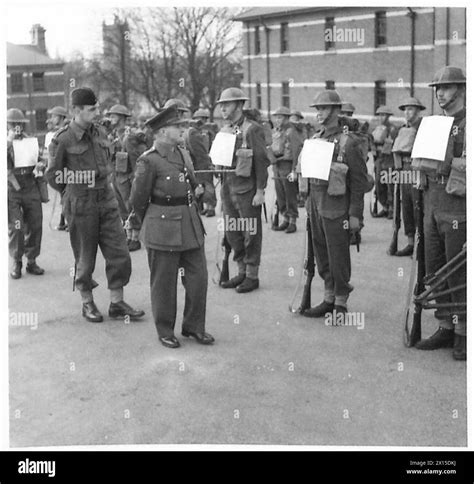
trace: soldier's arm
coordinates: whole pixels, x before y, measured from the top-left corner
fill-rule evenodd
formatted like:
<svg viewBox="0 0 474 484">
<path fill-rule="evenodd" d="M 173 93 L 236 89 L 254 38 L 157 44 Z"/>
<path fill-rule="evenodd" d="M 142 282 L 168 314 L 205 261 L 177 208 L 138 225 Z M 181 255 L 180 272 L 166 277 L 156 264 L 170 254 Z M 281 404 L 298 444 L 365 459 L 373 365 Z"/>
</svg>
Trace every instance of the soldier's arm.
<svg viewBox="0 0 474 484">
<path fill-rule="evenodd" d="M 267 152 L 265 141 L 264 129 L 258 125 L 252 125 L 247 132 L 247 145 L 253 149 L 253 158 L 256 177 L 256 181 L 257 189 L 264 190 L 267 184 L 268 173 L 267 169 L 270 163 Z"/>
<path fill-rule="evenodd" d="M 202 169 L 209 169 L 212 164 L 211 159 L 208 154 L 204 141 L 202 137 L 198 131 L 192 128 L 189 133 L 188 144 L 189 144 L 188 148 L 193 157 L 195 165 L 195 169 L 199 170 Z"/>
<path fill-rule="evenodd" d="M 155 171 L 153 167 L 153 163 L 146 157 L 140 157 L 137 161 L 134 179 L 132 185 L 130 198 L 130 202 L 135 212 L 140 219 L 143 220 L 151 197 L 156 176 Z"/>
<path fill-rule="evenodd" d="M 64 169 L 66 165 L 66 147 L 64 142 L 59 138 L 54 137 L 50 144 L 49 143 L 48 152 L 49 160 L 48 167 L 45 173 L 46 178 L 51 187 L 61 193 L 65 190 L 66 185 L 64 182 Z"/>
<path fill-rule="evenodd" d="M 296 171 L 296 168 L 298 164 L 298 158 L 302 148 L 302 141 L 295 127 L 288 129 L 288 138 L 290 143 L 290 147 L 292 158 L 292 171 Z"/>
<path fill-rule="evenodd" d="M 125 150 L 126 150 L 129 156 L 130 166 L 131 164 L 132 171 L 135 171 L 138 158 L 147 150 L 146 138 L 144 133 L 134 133 L 127 136 L 124 141 Z"/>
<path fill-rule="evenodd" d="M 350 190 L 350 198 L 349 215 L 361 219 L 363 215 L 363 206 L 365 190 L 367 183 L 367 168 L 360 145 L 352 140 L 348 140 L 346 148 L 346 159 L 349 167 L 348 174 Z"/>
</svg>

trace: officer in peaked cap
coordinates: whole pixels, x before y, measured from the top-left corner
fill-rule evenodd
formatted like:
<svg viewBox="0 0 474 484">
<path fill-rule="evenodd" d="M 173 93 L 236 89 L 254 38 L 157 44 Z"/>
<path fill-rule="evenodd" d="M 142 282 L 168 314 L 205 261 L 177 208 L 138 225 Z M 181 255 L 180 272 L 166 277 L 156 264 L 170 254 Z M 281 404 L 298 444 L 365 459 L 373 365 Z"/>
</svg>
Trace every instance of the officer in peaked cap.
<svg viewBox="0 0 474 484">
<path fill-rule="evenodd" d="M 416 228 L 416 222 L 418 215 L 416 206 L 418 189 L 414 186 L 416 173 L 412 171 L 411 160 L 411 153 L 416 135 L 422 119 L 420 112 L 426 108 L 416 97 L 408 97 L 399 105 L 399 109 L 405 113 L 405 122 L 399 130 L 392 149 L 396 168 L 401 169 L 400 173 L 401 205 L 405 234 L 408 240 L 407 246 L 393 254 L 389 251 L 389 255 L 402 256 L 412 256 L 414 248 L 414 240 Z"/>
<path fill-rule="evenodd" d="M 225 124 L 221 131 L 235 134 L 236 138 L 232 166 L 224 172 L 222 177 L 221 194 L 224 216 L 229 222 L 225 232 L 226 237 L 232 248 L 238 267 L 238 274 L 228 281 L 221 284 L 222 288 L 235 288 L 238 293 L 246 293 L 256 290 L 259 286 L 259 280 L 258 276 L 261 257 L 262 237 L 261 207 L 265 201 L 264 191 L 267 183 L 269 161 L 263 127 L 256 122 L 246 118 L 243 112 L 243 106 L 248 99 L 240 88 L 232 87 L 223 90 L 218 101 Z M 238 223 L 239 219 L 247 221 L 247 227 L 254 227 L 254 230 L 247 230 Z M 240 226 L 240 230 L 231 229 Z"/>
<path fill-rule="evenodd" d="M 33 171 L 44 170 L 45 166 L 39 159 L 29 166 L 17 166 L 15 154 L 15 142 L 20 142 L 28 138 L 25 132 L 25 126 L 29 122 L 20 109 L 12 108 L 7 110 L 7 160 L 8 182 L 8 222 L 9 252 L 13 262 L 13 266 L 9 276 L 13 279 L 21 279 L 22 261 L 24 255 L 27 259 L 26 272 L 35 275 L 44 275 L 44 270 L 37 265 L 36 260 L 40 253 L 41 248 L 43 215 L 42 211 L 40 187 Z"/>
<path fill-rule="evenodd" d="M 75 286 L 79 289 L 82 300 L 82 315 L 89 322 L 98 323 L 103 321 L 103 317 L 95 304 L 92 291 L 97 285 L 92 278 L 96 262 L 96 254 L 99 246 L 105 259 L 105 267 L 111 301 L 109 309 L 109 317 L 116 318 L 138 319 L 145 315 L 143 311 L 131 308 L 123 299 L 123 288 L 129 281 L 131 270 L 131 262 L 118 208 L 118 203 L 110 182 L 110 177 L 112 170 L 110 156 L 110 144 L 101 128 L 95 122 L 98 117 L 97 99 L 91 88 L 76 88 L 71 94 L 73 118 L 70 124 L 57 132 L 49 146 L 50 163 L 46 175 L 51 186 L 62 194 L 65 217 L 68 223 L 71 244 L 75 259 Z"/>
<path fill-rule="evenodd" d="M 302 147 L 302 139 L 298 134 L 295 126 L 289 122 L 291 112 L 289 108 L 285 107 L 280 107 L 272 114 L 275 122 L 272 137 L 272 150 L 275 162 L 273 168 L 278 209 L 281 213 L 283 217 L 282 223 L 273 229 L 279 231 L 283 231 L 288 234 L 296 232 L 296 220 L 298 217 L 298 184 L 296 174 L 296 168 L 298 161 L 298 157 Z"/>
<path fill-rule="evenodd" d="M 192 163 L 188 152 L 180 146 L 184 132 L 183 120 L 180 116 L 176 106 L 173 105 L 162 110 L 147 122 L 154 133 L 155 141 L 153 147 L 139 157 L 133 183 L 131 199 L 134 210 L 143 222 L 142 229 L 143 242 L 146 246 L 150 271 L 152 311 L 160 342 L 166 347 L 177 348 L 180 344 L 174 333 L 176 318 L 178 270 L 183 268 L 182 280 L 186 291 L 182 329 L 182 336 L 192 337 L 200 344 L 208 345 L 214 343 L 214 338 L 205 331 L 206 305 L 208 278 L 204 244 L 204 229 L 197 206 L 195 192 L 199 190 Z"/>
<path fill-rule="evenodd" d="M 466 169 L 466 109 L 465 105 L 466 87 L 466 78 L 460 67 L 446 66 L 436 72 L 430 85 L 434 88 L 437 101 L 444 114 L 454 118 L 446 152 L 445 159 L 434 166 L 430 163 L 421 164 L 422 178 L 425 182 L 423 188 L 425 252 L 425 264 L 427 274 L 433 273 L 460 252 L 466 242 L 466 183 L 465 179 Z M 466 264 L 447 279 L 447 284 L 439 290 L 459 288 L 450 294 L 441 295 L 436 298 L 436 304 L 457 304 L 462 305 L 448 310 L 441 308 L 434 313 L 439 322 L 439 328 L 432 336 L 417 343 L 416 348 L 423 350 L 432 350 L 445 347 L 453 347 L 453 359 L 466 360 L 466 313 L 461 306 L 466 304 Z M 452 183 L 456 178 L 457 184 Z"/>
<path fill-rule="evenodd" d="M 308 213 L 310 221 L 313 247 L 319 275 L 324 280 L 324 300 L 318 305 L 305 311 L 303 316 L 318 318 L 334 311 L 337 317 L 347 312 L 347 301 L 353 288 L 350 282 L 351 270 L 350 247 L 350 232 L 359 230 L 363 213 L 363 201 L 366 188 L 367 168 L 356 138 L 344 132 L 339 122 L 339 118 L 342 102 L 336 90 L 326 90 L 316 96 L 311 106 L 316 108 L 318 121 L 321 127 L 313 137 L 335 144 L 331 165 L 334 169 L 339 168 L 340 177 L 337 185 L 329 181 L 310 177 L 310 190 L 308 202 Z"/>
</svg>

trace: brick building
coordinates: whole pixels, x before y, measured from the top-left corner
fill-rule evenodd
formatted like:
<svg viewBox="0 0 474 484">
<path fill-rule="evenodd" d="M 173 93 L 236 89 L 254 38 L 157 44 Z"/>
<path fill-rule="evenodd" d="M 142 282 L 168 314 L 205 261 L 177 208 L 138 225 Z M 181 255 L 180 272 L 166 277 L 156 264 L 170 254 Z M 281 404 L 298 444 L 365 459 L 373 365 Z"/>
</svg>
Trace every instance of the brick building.
<svg viewBox="0 0 474 484">
<path fill-rule="evenodd" d="M 260 108 L 265 114 L 281 105 L 300 110 L 307 116 L 314 116 L 314 109 L 307 107 L 314 96 L 325 88 L 336 89 L 345 101 L 353 103 L 356 107 L 355 117 L 371 120 L 378 105 L 387 104 L 399 116 L 398 105 L 405 96 L 414 94 L 427 106 L 427 114 L 438 113 L 437 103 L 428 84 L 436 70 L 445 65 L 454 65 L 466 69 L 466 12 L 464 8 L 347 7 L 323 8 L 296 7 L 292 8 L 274 7 L 270 8 L 252 8 L 234 18 L 243 23 L 244 54 L 243 58 L 244 76 L 242 87 L 247 90 L 253 107 Z"/>
<path fill-rule="evenodd" d="M 65 106 L 65 82 L 63 68 L 63 62 L 50 58 L 47 53 L 45 42 L 45 29 L 37 24 L 32 27 L 32 43 L 27 45 L 19 45 L 7 43 L 7 109 L 15 107 L 21 109 L 30 121 L 27 131 L 40 135 L 46 132 L 47 110 L 56 105 Z"/>
</svg>

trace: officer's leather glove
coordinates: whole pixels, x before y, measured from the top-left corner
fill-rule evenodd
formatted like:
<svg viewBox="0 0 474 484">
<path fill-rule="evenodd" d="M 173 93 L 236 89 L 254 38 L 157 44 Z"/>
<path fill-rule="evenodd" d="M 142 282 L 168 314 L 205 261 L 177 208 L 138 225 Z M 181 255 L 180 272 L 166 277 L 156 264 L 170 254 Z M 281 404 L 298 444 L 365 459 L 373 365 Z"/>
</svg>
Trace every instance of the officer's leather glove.
<svg viewBox="0 0 474 484">
<path fill-rule="evenodd" d="M 252 205 L 255 206 L 259 206 L 264 204 L 265 203 L 265 199 L 264 190 L 262 189 L 257 189 L 257 191 L 252 201 Z"/>
</svg>

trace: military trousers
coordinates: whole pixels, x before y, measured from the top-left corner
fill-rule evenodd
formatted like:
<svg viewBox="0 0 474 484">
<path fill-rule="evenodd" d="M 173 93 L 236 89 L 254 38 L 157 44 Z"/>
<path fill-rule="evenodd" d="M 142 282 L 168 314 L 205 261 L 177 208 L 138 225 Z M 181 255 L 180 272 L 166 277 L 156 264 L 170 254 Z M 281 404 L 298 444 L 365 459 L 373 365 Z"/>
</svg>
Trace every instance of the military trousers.
<svg viewBox="0 0 474 484">
<path fill-rule="evenodd" d="M 308 201 L 308 205 L 312 237 L 313 248 L 319 276 L 324 282 L 324 298 L 326 302 L 334 303 L 338 305 L 345 306 L 349 295 L 353 288 L 349 282 L 351 275 L 350 242 L 350 233 L 347 226 L 349 218 L 348 214 L 334 218 L 323 217 L 318 210 L 314 197 L 310 195 Z"/>
<path fill-rule="evenodd" d="M 414 236 L 416 230 L 418 214 L 417 203 L 416 203 L 419 190 L 409 183 L 403 183 L 400 185 L 401 193 L 401 209 L 404 226 L 405 236 Z"/>
<path fill-rule="evenodd" d="M 467 239 L 466 224 L 466 198 L 446 194 L 445 185 L 429 180 L 428 185 L 424 192 L 424 229 L 426 274 L 430 274 L 435 272 L 447 262 L 460 252 Z M 454 328 L 457 333 L 466 335 L 466 315 L 457 314 L 454 308 L 449 315 L 446 310 L 439 312 L 440 325 L 450 329 Z M 448 281 L 439 288 L 440 291 L 467 283 L 466 264 L 446 280 Z M 436 303 L 466 303 L 466 288 L 447 295 L 440 296 L 436 299 Z"/>
<path fill-rule="evenodd" d="M 273 166 L 275 178 L 275 187 L 277 198 L 278 207 L 280 212 L 286 220 L 290 220 L 294 221 L 298 216 L 298 181 L 291 182 L 286 178 L 292 170 L 292 162 L 287 160 L 278 160 Z"/>
<path fill-rule="evenodd" d="M 226 237 L 233 250 L 234 254 L 233 260 L 239 263 L 252 266 L 260 266 L 262 243 L 262 231 L 261 206 L 253 206 L 252 201 L 257 191 L 251 190 L 244 193 L 235 193 L 228 184 L 224 182 L 221 189 L 221 198 L 223 205 L 223 209 Z"/>
<path fill-rule="evenodd" d="M 191 332 L 204 332 L 205 328 L 208 276 L 204 245 L 202 247 L 185 251 L 164 251 L 147 248 L 148 261 L 150 272 L 151 305 L 155 324 L 159 337 L 168 337 L 174 335 L 177 307 L 177 291 L 178 275 L 180 275 L 185 289 L 185 297 L 182 329 Z"/>
<path fill-rule="evenodd" d="M 24 254 L 29 261 L 33 261 L 40 255 L 42 236 L 42 225 L 43 219 L 42 204 L 39 190 L 33 175 L 21 176 L 20 190 L 16 191 L 11 187 L 8 187 L 8 222 L 9 244 L 9 253 L 14 261 L 21 261 Z"/>
<path fill-rule="evenodd" d="M 77 185 L 68 185 L 62 199 L 64 212 L 69 228 L 70 240 L 75 259 L 76 266 L 75 285 L 81 291 L 91 291 L 95 286 L 92 277 L 95 267 L 97 252 L 99 247 L 104 257 L 106 274 L 109 289 L 119 289 L 126 285 L 129 281 L 131 273 L 131 260 L 127 245 L 126 238 L 118 208 L 118 202 L 112 189 L 108 184 L 103 188 L 89 188 Z"/>
</svg>

